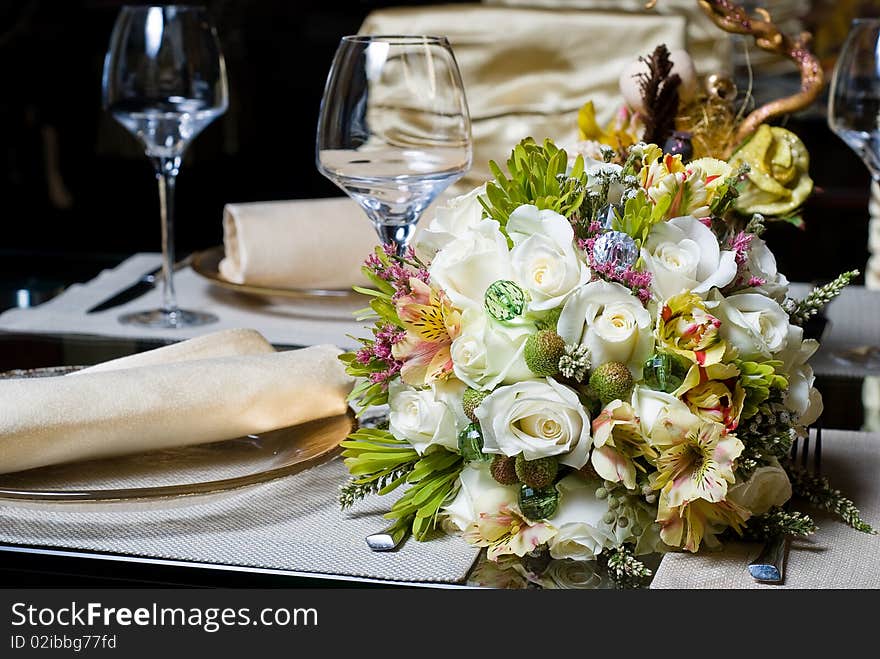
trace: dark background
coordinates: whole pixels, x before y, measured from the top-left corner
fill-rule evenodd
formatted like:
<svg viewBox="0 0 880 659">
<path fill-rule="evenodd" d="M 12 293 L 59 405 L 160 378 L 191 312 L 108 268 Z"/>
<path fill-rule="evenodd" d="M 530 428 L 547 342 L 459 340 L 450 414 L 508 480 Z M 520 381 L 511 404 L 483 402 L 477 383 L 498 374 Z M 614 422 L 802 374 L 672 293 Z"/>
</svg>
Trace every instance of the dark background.
<svg viewBox="0 0 880 659">
<path fill-rule="evenodd" d="M 101 69 L 114 19 L 122 2 L 103 0 L 56 2 L 29 1 L 0 2 L 0 213 L 3 228 L 0 241 L 0 274 L 17 282 L 53 272 L 59 280 L 92 277 L 97 266 L 137 251 L 159 251 L 158 200 L 151 168 L 136 141 L 101 109 Z M 188 151 L 179 177 L 176 232 L 179 254 L 222 243 L 221 210 L 226 202 L 315 197 L 341 194 L 314 167 L 314 132 L 323 84 L 339 37 L 356 32 L 369 11 L 385 6 L 431 4 L 424 1 L 217 0 L 208 2 L 227 62 L 231 96 L 229 111 L 197 137 Z M 820 106 L 811 113 L 788 120 L 809 146 L 817 191 L 806 208 L 807 231 L 776 225 L 768 234 L 782 271 L 794 280 L 822 280 L 850 268 L 863 268 L 866 259 L 868 175 L 860 160 L 828 130 Z"/>
</svg>

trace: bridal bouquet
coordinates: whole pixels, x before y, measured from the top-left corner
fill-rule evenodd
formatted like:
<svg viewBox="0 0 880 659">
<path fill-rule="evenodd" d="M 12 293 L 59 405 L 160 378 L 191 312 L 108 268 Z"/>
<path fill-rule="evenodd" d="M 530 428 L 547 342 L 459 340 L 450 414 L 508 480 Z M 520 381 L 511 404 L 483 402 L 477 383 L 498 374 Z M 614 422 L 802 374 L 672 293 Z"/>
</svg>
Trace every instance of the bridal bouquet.
<svg viewBox="0 0 880 659">
<path fill-rule="evenodd" d="M 627 109 L 608 129 L 597 129 L 589 104 L 581 114 L 583 139 L 568 152 L 549 141 L 522 140 L 503 168 L 492 162 L 493 180 L 439 209 L 405 256 L 381 246 L 365 262 L 374 326 L 359 350 L 342 356 L 350 373 L 361 378 L 351 396 L 365 410 L 388 404 L 388 424 L 357 430 L 342 444 L 351 479 L 340 494 L 343 507 L 368 494 L 405 490 L 388 512 L 392 534 L 411 532 L 422 541 L 443 530 L 486 550 L 487 559 L 505 567 L 516 558 L 550 561 L 597 560 L 619 581 L 633 583 L 650 574 L 637 556 L 673 550 L 695 552 L 731 537 L 813 532 L 810 518 L 781 508 L 796 491 L 842 513 L 855 527 L 868 530 L 851 504 L 818 478 L 811 480 L 786 461 L 792 443 L 823 411 L 809 360 L 819 343 L 804 336 L 803 323 L 858 273 L 847 273 L 799 301 L 788 297 L 788 283 L 761 235 L 767 218 L 792 218 L 811 190 L 806 149 L 796 134 L 764 124 L 728 158 L 694 155 L 695 140 L 670 130 L 662 147 L 641 138 L 657 133 L 657 112 Z M 642 82 L 662 90 L 671 78 L 668 53 L 657 49 Z"/>
</svg>

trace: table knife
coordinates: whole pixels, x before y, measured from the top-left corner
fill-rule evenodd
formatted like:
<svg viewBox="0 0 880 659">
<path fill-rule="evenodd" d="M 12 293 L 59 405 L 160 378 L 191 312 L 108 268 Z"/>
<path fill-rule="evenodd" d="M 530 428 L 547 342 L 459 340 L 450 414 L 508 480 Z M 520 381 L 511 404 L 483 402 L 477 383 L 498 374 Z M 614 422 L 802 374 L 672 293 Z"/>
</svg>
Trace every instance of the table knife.
<svg viewBox="0 0 880 659">
<path fill-rule="evenodd" d="M 88 314 L 107 310 L 135 299 L 152 290 L 161 279 L 162 265 L 146 273 L 129 286 L 116 293 L 112 296 L 88 309 L 86 312 Z M 191 259 L 189 256 L 173 264 L 173 271 L 176 271 L 188 265 Z"/>
</svg>

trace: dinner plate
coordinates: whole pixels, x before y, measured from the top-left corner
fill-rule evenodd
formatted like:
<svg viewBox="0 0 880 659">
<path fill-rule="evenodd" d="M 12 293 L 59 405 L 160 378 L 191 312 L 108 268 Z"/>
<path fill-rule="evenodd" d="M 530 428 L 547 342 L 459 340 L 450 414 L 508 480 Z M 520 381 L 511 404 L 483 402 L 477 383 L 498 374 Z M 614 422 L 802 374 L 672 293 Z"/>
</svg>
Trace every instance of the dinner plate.
<svg viewBox="0 0 880 659">
<path fill-rule="evenodd" d="M 239 488 L 291 475 L 328 461 L 341 452 L 340 444 L 356 426 L 354 415 L 350 413 L 272 431 L 212 443 L 96 460 L 48 466 L 9 474 L 0 474 L 0 499 L 42 503 L 131 501 L 207 494 Z M 82 367 L 54 367 L 46 369 L 18 370 L 0 374 L 0 378 L 23 377 L 42 377 L 63 375 Z"/>
<path fill-rule="evenodd" d="M 225 254 L 223 246 L 216 246 L 193 254 L 191 264 L 192 269 L 200 276 L 221 287 L 241 293 L 266 297 L 280 297 L 298 299 L 306 298 L 361 299 L 364 297 L 349 288 L 343 289 L 313 289 L 272 287 L 235 283 L 226 279 L 220 274 L 219 265 Z"/>
</svg>

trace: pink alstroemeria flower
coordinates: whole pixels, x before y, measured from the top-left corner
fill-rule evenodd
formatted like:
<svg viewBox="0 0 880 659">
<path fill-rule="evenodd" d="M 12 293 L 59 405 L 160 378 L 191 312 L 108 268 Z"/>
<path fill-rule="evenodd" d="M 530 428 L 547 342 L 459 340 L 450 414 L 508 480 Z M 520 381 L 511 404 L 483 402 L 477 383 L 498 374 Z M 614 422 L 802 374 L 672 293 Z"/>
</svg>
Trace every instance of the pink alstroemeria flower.
<svg viewBox="0 0 880 659">
<path fill-rule="evenodd" d="M 452 342 L 460 333 L 461 323 L 460 312 L 452 306 L 442 291 L 433 288 L 419 279 L 411 278 L 409 282 L 411 294 L 400 297 L 396 302 L 396 309 L 406 333 L 402 341 L 395 344 L 392 349 L 393 357 L 403 363 L 400 374 L 405 383 L 415 386 L 429 385 L 434 380 L 445 377 L 452 372 L 453 365 L 450 349 Z"/>
</svg>

